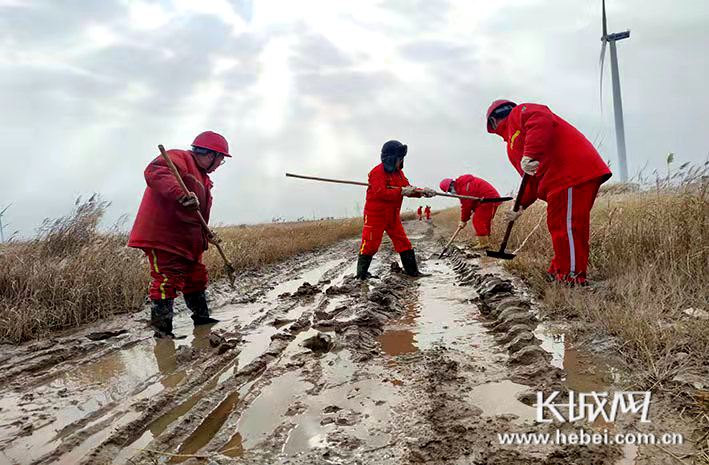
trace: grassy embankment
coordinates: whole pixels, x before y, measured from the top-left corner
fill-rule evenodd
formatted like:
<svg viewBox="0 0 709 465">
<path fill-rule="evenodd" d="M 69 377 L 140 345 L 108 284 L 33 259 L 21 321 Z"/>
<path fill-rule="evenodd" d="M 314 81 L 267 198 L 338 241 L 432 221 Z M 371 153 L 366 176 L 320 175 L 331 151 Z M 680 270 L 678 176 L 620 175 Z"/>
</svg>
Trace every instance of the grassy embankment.
<svg viewBox="0 0 709 465">
<path fill-rule="evenodd" d="M 70 215 L 51 221 L 46 221 L 37 238 L 26 242 L 12 242 L 0 246 L 0 341 L 17 343 L 46 335 L 51 331 L 76 326 L 115 314 L 141 310 L 145 302 L 149 277 L 143 252 L 125 247 L 128 235 L 115 232 L 100 232 L 96 227 L 109 204 L 94 200 L 78 204 Z M 361 232 L 362 222 L 360 218 L 217 228 L 226 254 L 233 262 L 237 272 L 252 269 L 302 253 L 332 244 L 342 239 L 356 236 Z M 212 247 L 205 255 L 204 260 L 212 279 L 218 279 L 224 276 L 223 261 Z"/>
<path fill-rule="evenodd" d="M 545 273 L 552 255 L 551 243 L 546 224 L 545 202 L 536 202 L 515 224 L 508 247 L 510 252 L 522 246 L 515 259 L 504 263 L 507 268 L 523 278 L 542 299 L 546 316 L 578 322 L 574 327 L 582 331 L 606 333 L 617 338 L 619 352 L 631 366 L 637 388 L 658 389 L 677 387 L 672 381 L 679 373 L 694 373 L 704 377 L 705 389 L 709 371 L 709 320 L 696 315 L 693 310 L 708 311 L 709 291 L 706 281 L 709 271 L 709 180 L 706 163 L 702 168 L 682 171 L 670 179 L 658 180 L 655 184 L 641 188 L 614 184 L 603 186 L 591 214 L 590 261 L 589 275 L 594 284 L 591 288 L 572 288 L 548 282 Z M 458 208 L 444 211 L 435 217 L 435 221 L 448 234 L 458 225 Z M 505 227 L 503 212 L 512 207 L 511 203 L 502 207 L 494 222 L 492 244 L 500 244 Z M 680 395 L 688 396 L 689 403 L 709 405 L 709 391 L 703 390 L 679 390 Z M 466 228 L 463 241 L 474 240 L 470 228 Z"/>
</svg>

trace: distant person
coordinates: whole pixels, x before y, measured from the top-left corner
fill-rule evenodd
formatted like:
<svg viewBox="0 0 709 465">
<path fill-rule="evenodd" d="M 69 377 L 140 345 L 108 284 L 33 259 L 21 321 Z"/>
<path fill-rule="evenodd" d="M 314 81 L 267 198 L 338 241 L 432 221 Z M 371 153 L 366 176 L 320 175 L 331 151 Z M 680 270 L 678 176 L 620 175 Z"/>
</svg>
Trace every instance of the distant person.
<svg viewBox="0 0 709 465">
<path fill-rule="evenodd" d="M 510 211 L 507 216 L 508 220 L 515 219 L 538 198 L 547 201 L 547 223 L 553 244 L 554 256 L 548 270 L 551 279 L 570 284 L 582 284 L 586 283 L 589 248 L 590 213 L 601 184 L 611 177 L 611 172 L 591 143 L 575 128 L 544 105 L 525 103 L 518 105 L 508 100 L 495 100 L 487 111 L 487 129 L 489 133 L 496 133 L 507 142 L 508 158 L 520 175 L 528 174 L 531 178 L 523 197 L 522 208 L 516 213 Z"/>
<path fill-rule="evenodd" d="M 460 199 L 461 207 L 460 221 L 458 227 L 463 230 L 472 215 L 472 226 L 477 237 L 477 243 L 472 247 L 475 249 L 484 250 L 489 248 L 489 238 L 491 231 L 492 222 L 500 203 L 482 203 L 468 199 Z M 444 192 L 460 195 L 485 198 L 500 197 L 498 191 L 488 182 L 482 179 L 469 174 L 465 174 L 454 180 L 450 178 L 443 179 L 440 184 L 440 188 Z"/>
<path fill-rule="evenodd" d="M 431 207 L 427 205 L 424 210 L 425 212 L 426 220 L 429 221 L 430 221 L 431 213 Z"/>
<path fill-rule="evenodd" d="M 422 206 L 419 206 L 417 212 L 419 222 L 420 221 L 422 221 L 422 214 L 423 216 L 422 210 Z"/>
<path fill-rule="evenodd" d="M 374 255 L 380 246 L 385 231 L 391 240 L 395 249 L 400 255 L 405 274 L 416 277 L 421 276 L 418 267 L 414 251 L 401 222 L 400 213 L 403 197 L 429 197 L 435 194 L 430 188 L 418 189 L 410 185 L 402 170 L 404 159 L 407 153 L 407 146 L 396 140 L 390 140 L 383 145 L 381 153 L 381 163 L 370 171 L 364 211 L 364 222 L 361 245 L 357 265 L 357 278 L 364 280 L 372 276 L 368 271 Z"/>
<path fill-rule="evenodd" d="M 220 242 L 216 236 L 207 237 L 196 215 L 198 210 L 208 222 L 212 203 L 211 189 L 213 184 L 208 175 L 224 163 L 225 157 L 229 157 L 227 139 L 216 133 L 208 131 L 200 134 L 194 139 L 191 150 L 168 150 L 167 154 L 176 166 L 191 195 L 185 195 L 164 159 L 160 155 L 148 165 L 144 172 L 147 185 L 129 239 L 128 246 L 142 249 L 148 257 L 152 282 L 149 292 L 151 300 L 151 324 L 157 337 L 173 337 L 173 303 L 179 291 L 183 293 L 186 305 L 191 311 L 194 325 L 211 324 L 219 321 L 210 317 L 205 292 L 208 282 L 207 270 L 202 261 L 202 255 L 210 243 Z"/>
</svg>

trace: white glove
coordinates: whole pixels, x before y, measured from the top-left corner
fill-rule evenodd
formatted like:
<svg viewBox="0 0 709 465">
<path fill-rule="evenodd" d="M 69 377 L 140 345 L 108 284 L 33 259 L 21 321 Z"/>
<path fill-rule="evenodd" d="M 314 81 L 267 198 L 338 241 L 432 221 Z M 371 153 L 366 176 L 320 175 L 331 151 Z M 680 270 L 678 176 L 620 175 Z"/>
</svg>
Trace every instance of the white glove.
<svg viewBox="0 0 709 465">
<path fill-rule="evenodd" d="M 425 197 L 429 197 L 427 198 L 433 197 L 436 195 L 436 191 L 433 189 L 428 187 L 424 187 L 426 188 L 423 188 L 423 193 L 421 194 Z"/>
<path fill-rule="evenodd" d="M 416 191 L 416 187 L 414 186 L 406 186 L 401 188 L 401 192 L 403 196 L 410 196 Z"/>
<path fill-rule="evenodd" d="M 520 209 L 516 212 L 512 210 L 507 211 L 505 217 L 507 222 L 512 222 L 517 220 L 522 214 L 524 210 L 524 209 L 520 207 Z"/>
<path fill-rule="evenodd" d="M 525 156 L 521 158 L 521 167 L 523 171 L 527 174 L 531 176 L 535 175 L 537 171 L 539 166 L 539 162 L 529 157 Z"/>
<path fill-rule="evenodd" d="M 458 225 L 458 228 L 461 229 L 465 228 L 465 227 L 467 223 L 466 221 L 460 221 Z"/>
</svg>

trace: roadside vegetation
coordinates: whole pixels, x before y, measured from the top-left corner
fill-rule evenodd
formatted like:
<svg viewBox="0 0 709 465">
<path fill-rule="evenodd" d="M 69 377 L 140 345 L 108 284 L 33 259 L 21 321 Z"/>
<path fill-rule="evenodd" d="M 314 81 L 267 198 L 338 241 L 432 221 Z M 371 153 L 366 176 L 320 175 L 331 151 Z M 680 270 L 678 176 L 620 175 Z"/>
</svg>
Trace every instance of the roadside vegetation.
<svg viewBox="0 0 709 465">
<path fill-rule="evenodd" d="M 29 241 L 15 241 L 0 245 L 0 342 L 18 343 L 46 335 L 53 331 L 77 326 L 116 314 L 142 310 L 146 304 L 149 276 L 143 253 L 126 247 L 128 236 L 117 227 L 110 231 L 101 231 L 98 226 L 109 204 L 95 196 L 85 201 L 77 200 L 74 210 L 67 216 L 45 221 L 36 238 Z M 355 237 L 361 233 L 362 222 L 359 218 L 256 225 L 246 225 L 215 228 L 223 242 L 223 248 L 238 272 L 256 268 L 305 252 L 327 246 L 345 238 Z M 213 280 L 224 276 L 223 261 L 213 248 L 205 252 L 204 261 Z M 414 214 L 409 212 L 406 217 L 410 219 Z"/>
<path fill-rule="evenodd" d="M 709 286 L 705 283 L 709 272 L 709 164 L 698 167 L 684 166 L 674 174 L 648 182 L 629 185 L 610 184 L 602 187 L 591 214 L 591 249 L 589 275 L 593 285 L 588 288 L 572 288 L 548 282 L 545 273 L 552 255 L 552 245 L 546 225 L 546 203 L 539 201 L 527 210 L 515 224 L 508 246 L 508 252 L 519 250 L 515 259 L 503 263 L 507 268 L 524 279 L 544 304 L 541 310 L 547 317 L 579 323 L 571 327 L 587 335 L 611 335 L 616 341 L 616 349 L 632 369 L 633 381 L 638 389 L 672 390 L 674 394 L 685 397 L 686 404 L 709 413 Z M 449 234 L 457 225 L 459 210 L 455 208 L 441 212 L 434 221 Z M 499 245 L 506 226 L 502 212 L 512 207 L 510 203 L 500 208 L 495 219 L 491 241 L 493 247 Z M 468 226 L 464 240 L 473 240 L 473 235 Z"/>
</svg>

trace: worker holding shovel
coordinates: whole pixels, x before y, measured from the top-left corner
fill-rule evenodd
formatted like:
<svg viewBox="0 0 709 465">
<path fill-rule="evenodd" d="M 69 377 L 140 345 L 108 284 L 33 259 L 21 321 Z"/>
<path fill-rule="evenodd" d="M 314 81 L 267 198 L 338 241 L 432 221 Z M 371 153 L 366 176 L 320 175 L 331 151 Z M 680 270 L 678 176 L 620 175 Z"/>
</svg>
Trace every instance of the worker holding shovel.
<svg viewBox="0 0 709 465">
<path fill-rule="evenodd" d="M 378 250 L 382 240 L 384 232 L 388 234 L 396 250 L 400 255 L 405 273 L 415 277 L 421 276 L 418 267 L 414 251 L 401 222 L 400 213 L 403 197 L 432 197 L 436 193 L 430 188 L 418 189 L 410 185 L 402 170 L 404 159 L 407 153 L 407 146 L 396 140 L 390 140 L 383 145 L 381 153 L 381 163 L 369 172 L 368 186 L 364 211 L 364 223 L 362 235 L 362 241 L 357 266 L 357 278 L 364 279 L 371 277 L 368 271 L 374 255 Z"/>
<path fill-rule="evenodd" d="M 149 293 L 151 300 L 151 324 L 157 337 L 173 337 L 173 302 L 179 292 L 183 293 L 186 305 L 191 311 L 195 326 L 219 322 L 210 317 L 205 292 L 208 282 L 207 270 L 202 261 L 202 255 L 209 243 L 218 244 L 220 239 L 201 224 L 199 214 L 208 222 L 212 202 L 211 189 L 213 184 L 208 175 L 224 163 L 225 157 L 230 157 L 226 138 L 216 133 L 208 131 L 200 134 L 194 139 L 191 150 L 170 150 L 154 159 L 145 170 L 144 174 L 147 185 L 130 236 L 128 246 L 142 249 L 148 258 L 152 280 Z M 177 168 L 178 178 L 171 170 L 171 164 Z M 185 195 L 181 182 L 190 193 Z M 163 158 L 167 156 L 172 163 Z"/>
<path fill-rule="evenodd" d="M 461 231 L 472 218 L 472 226 L 477 237 L 477 243 L 473 248 L 479 250 L 485 250 L 489 248 L 489 237 L 491 230 L 491 224 L 500 203 L 482 203 L 478 201 L 467 199 L 460 199 L 461 207 L 461 215 L 458 227 Z M 482 179 L 469 174 L 465 174 L 455 179 L 448 178 L 441 180 L 440 187 L 443 192 L 475 197 L 500 197 L 498 191 L 488 182 Z"/>
<path fill-rule="evenodd" d="M 500 135 L 507 144 L 508 158 L 520 175 L 527 175 L 518 209 L 508 212 L 507 219 L 513 223 L 537 198 L 547 201 L 547 223 L 555 254 L 547 271 L 554 280 L 571 284 L 585 284 L 589 251 L 590 212 L 601 184 L 611 178 L 611 172 L 591 143 L 577 129 L 554 113 L 546 106 L 530 103 L 516 104 L 508 100 L 495 100 L 487 110 L 487 132 Z"/>
</svg>

